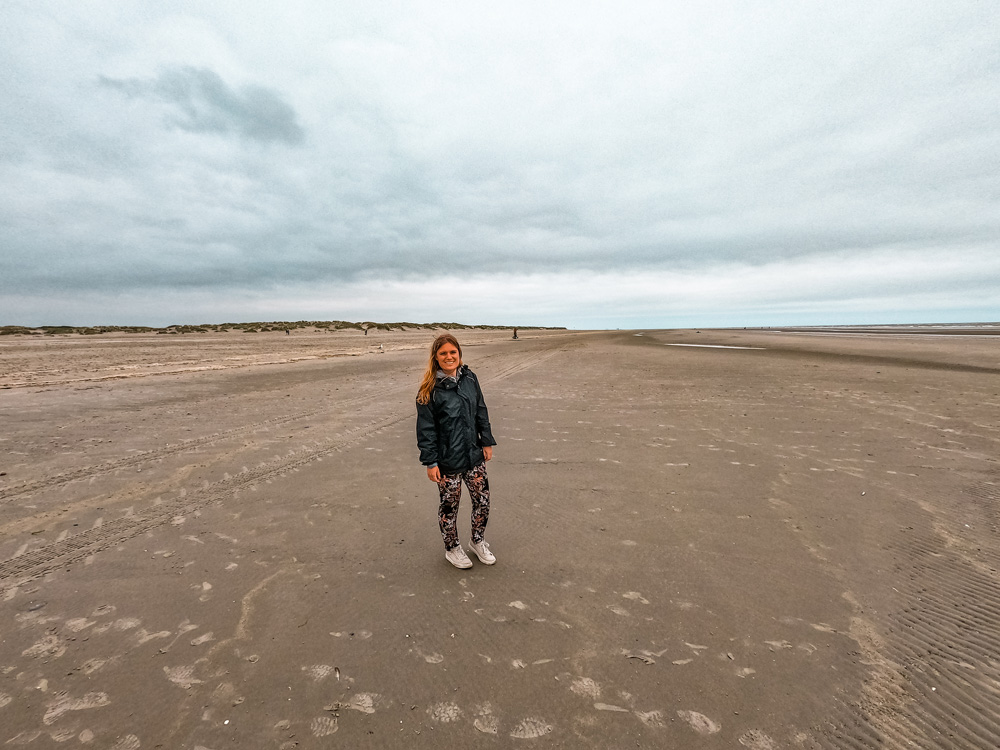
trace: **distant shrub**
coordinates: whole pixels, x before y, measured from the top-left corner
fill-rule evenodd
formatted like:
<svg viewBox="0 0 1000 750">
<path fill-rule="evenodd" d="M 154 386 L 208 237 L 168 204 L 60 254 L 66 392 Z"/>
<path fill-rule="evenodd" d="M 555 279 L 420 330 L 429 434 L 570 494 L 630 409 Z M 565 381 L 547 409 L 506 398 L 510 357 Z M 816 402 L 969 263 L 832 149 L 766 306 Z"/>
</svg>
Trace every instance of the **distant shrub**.
<svg viewBox="0 0 1000 750">
<path fill-rule="evenodd" d="M 405 321 L 401 322 L 379 323 L 372 321 L 353 322 L 340 320 L 322 321 L 281 321 L 266 321 L 213 324 L 174 324 L 160 328 L 144 326 L 40 326 L 36 328 L 14 325 L 0 327 L 0 335 L 49 335 L 64 334 L 97 335 L 104 333 L 143 333 L 174 334 L 224 332 L 237 329 L 247 333 L 272 332 L 313 327 L 319 331 L 355 330 L 360 331 L 367 329 L 386 331 L 415 330 L 461 330 L 472 329 L 495 330 L 510 329 L 514 327 L 509 325 L 473 325 L 450 322 L 416 323 Z M 565 327 L 519 326 L 520 330 L 566 330 Z"/>
</svg>

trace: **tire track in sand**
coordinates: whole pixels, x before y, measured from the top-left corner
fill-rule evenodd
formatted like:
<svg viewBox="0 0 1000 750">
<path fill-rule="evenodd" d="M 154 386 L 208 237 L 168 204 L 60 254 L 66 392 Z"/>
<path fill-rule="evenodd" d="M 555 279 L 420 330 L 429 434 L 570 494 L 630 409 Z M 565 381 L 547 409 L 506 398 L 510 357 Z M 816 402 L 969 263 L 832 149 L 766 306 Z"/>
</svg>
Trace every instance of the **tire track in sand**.
<svg viewBox="0 0 1000 750">
<path fill-rule="evenodd" d="M 115 459 L 74 469 L 64 472 L 6 488 L 0 489 L 0 504 L 10 502 L 17 497 L 89 477 L 96 476 L 139 465 L 171 455 L 191 450 L 242 434 L 285 424 L 313 416 L 318 412 L 312 411 L 260 421 L 197 438 L 193 438 Z"/>
<path fill-rule="evenodd" d="M 323 410 L 313 410 L 247 424 L 201 437 L 186 440 L 103 462 L 82 467 L 6 488 L 0 489 L 0 505 L 7 503 L 18 497 L 83 479 L 113 472 L 158 460 L 168 456 L 192 450 L 243 434 L 254 432 L 317 416 Z M 377 393 L 346 399 L 333 404 L 331 408 L 353 407 L 392 394 L 402 392 L 405 387 L 398 387 Z"/>
<path fill-rule="evenodd" d="M 251 423 L 197 438 L 190 439 L 103 462 L 80 467 L 39 479 L 0 489 L 0 504 L 5 504 L 18 497 L 79 480 L 110 473 L 195 449 L 243 434 L 282 425 L 316 416 L 320 409 Z M 383 398 L 387 395 L 396 395 L 412 388 L 409 384 L 371 394 L 347 399 L 334 404 L 333 408 L 349 407 Z M 504 366 L 491 376 L 490 380 L 503 379 L 533 366 L 540 356 L 545 359 L 556 352 L 551 352 L 547 355 L 536 355 Z"/>
<path fill-rule="evenodd" d="M 168 523 L 174 518 L 231 497 L 237 491 L 280 476 L 330 454 L 344 450 L 381 431 L 413 416 L 413 412 L 397 410 L 361 426 L 336 435 L 320 447 L 292 455 L 287 455 L 211 484 L 200 491 L 155 504 L 133 514 L 119 518 L 58 541 L 53 542 L 0 563 L 0 586 L 11 587 L 63 568 L 128 540 L 149 530 Z M 492 373 L 483 383 L 494 383 L 524 371 L 557 355 L 562 350 L 556 349 L 529 355 Z"/>
</svg>

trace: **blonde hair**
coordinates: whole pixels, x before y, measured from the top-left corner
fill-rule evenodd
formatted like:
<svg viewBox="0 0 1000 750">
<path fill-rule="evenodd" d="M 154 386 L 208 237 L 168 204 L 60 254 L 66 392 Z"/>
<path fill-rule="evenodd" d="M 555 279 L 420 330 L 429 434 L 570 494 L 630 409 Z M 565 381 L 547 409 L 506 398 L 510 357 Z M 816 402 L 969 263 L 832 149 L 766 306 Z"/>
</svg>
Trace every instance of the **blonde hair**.
<svg viewBox="0 0 1000 750">
<path fill-rule="evenodd" d="M 429 359 L 427 368 L 423 377 L 418 391 L 417 402 L 424 405 L 428 403 L 436 383 L 436 374 L 439 367 L 436 357 L 438 350 L 447 343 L 455 346 L 459 352 L 459 367 L 462 363 L 462 353 L 461 346 L 453 335 L 445 333 L 439 336 L 434 340 L 431 346 Z"/>
</svg>

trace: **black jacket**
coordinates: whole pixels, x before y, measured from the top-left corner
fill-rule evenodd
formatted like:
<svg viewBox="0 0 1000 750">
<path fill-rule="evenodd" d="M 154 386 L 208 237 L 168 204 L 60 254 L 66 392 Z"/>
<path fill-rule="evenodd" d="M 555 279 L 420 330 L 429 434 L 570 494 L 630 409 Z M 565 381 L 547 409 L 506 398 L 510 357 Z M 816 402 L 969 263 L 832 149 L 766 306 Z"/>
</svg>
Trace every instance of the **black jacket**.
<svg viewBox="0 0 1000 750">
<path fill-rule="evenodd" d="M 466 365 L 462 365 L 457 374 L 457 382 L 449 378 L 439 378 L 427 404 L 417 403 L 416 433 L 421 463 L 426 466 L 437 464 L 443 474 L 453 475 L 473 468 L 484 460 L 483 447 L 497 445 L 491 431 L 487 408 L 476 376 Z"/>
</svg>

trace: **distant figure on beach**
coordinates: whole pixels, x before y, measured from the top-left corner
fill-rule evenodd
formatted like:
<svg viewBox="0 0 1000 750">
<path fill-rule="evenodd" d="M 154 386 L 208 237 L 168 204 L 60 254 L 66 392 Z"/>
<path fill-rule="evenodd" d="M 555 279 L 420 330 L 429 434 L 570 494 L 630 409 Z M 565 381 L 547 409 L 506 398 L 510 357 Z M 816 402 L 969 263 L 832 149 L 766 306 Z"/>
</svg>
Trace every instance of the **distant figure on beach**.
<svg viewBox="0 0 1000 750">
<path fill-rule="evenodd" d="M 362 330 L 364 330 L 364 335 L 367 336 L 368 332 L 368 328 L 366 327 Z"/>
<path fill-rule="evenodd" d="M 517 332 L 517 328 L 514 328 L 513 331 L 513 340 L 517 340 L 518 338 Z"/>
<path fill-rule="evenodd" d="M 490 508 L 490 495 L 486 464 L 492 457 L 492 447 L 497 444 L 492 435 L 487 408 L 477 377 L 462 361 L 461 347 L 452 334 L 442 334 L 431 345 L 429 361 L 416 398 L 417 416 L 416 433 L 421 462 L 426 468 L 428 478 L 437 484 L 440 498 L 438 515 L 440 528 L 446 550 L 445 558 L 457 568 L 471 568 L 473 564 L 460 543 L 457 531 L 457 518 L 463 480 L 468 488 L 472 501 L 470 550 L 487 566 L 497 562 L 484 539 Z"/>
<path fill-rule="evenodd" d="M 290 335 L 290 329 L 287 329 L 286 327 L 285 331 L 286 335 Z"/>
</svg>

